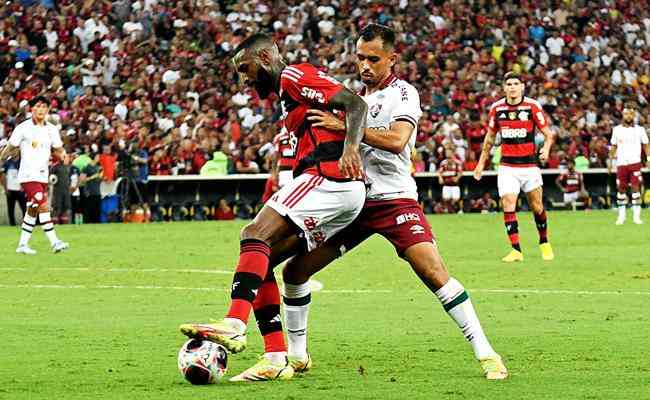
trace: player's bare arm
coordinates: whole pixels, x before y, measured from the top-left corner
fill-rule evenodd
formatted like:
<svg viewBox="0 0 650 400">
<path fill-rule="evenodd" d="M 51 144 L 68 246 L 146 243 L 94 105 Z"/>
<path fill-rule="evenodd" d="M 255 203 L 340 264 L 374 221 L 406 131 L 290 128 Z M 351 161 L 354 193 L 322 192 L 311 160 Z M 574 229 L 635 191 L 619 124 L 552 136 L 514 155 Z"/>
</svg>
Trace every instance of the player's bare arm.
<svg viewBox="0 0 650 400">
<path fill-rule="evenodd" d="M 607 168 L 609 173 L 613 172 L 612 171 L 612 167 L 613 161 L 616 155 L 617 151 L 617 145 L 613 144 L 615 145 L 611 145 L 609 152 L 607 163 Z"/>
<path fill-rule="evenodd" d="M 555 182 L 556 186 L 560 189 L 561 192 L 565 193 L 566 191 L 566 189 L 562 183 L 563 179 L 563 175 L 561 174 L 556 178 Z"/>
<path fill-rule="evenodd" d="M 496 135 L 496 131 L 492 128 L 488 128 L 482 147 L 481 155 L 480 155 L 478 163 L 474 171 L 474 177 L 477 181 L 481 179 L 485 164 L 492 148 L 493 147 Z"/>
<path fill-rule="evenodd" d="M 396 121 L 391 124 L 389 129 L 365 128 L 363 142 L 375 148 L 391 152 L 397 154 L 401 153 L 411 137 L 414 128 L 411 123 L 403 121 Z M 313 126 L 320 127 L 327 129 L 342 131 L 345 130 L 345 123 L 332 113 L 310 108 L 308 120 L 313 122 Z"/>
<path fill-rule="evenodd" d="M 544 144 L 540 150 L 539 159 L 542 164 L 546 163 L 549 157 L 551 147 L 554 143 L 555 135 L 553 131 L 548 127 L 541 128 L 541 130 L 545 137 Z"/>
<path fill-rule="evenodd" d="M 344 174 L 349 178 L 361 179 L 363 177 L 362 164 L 359 152 L 359 144 L 363 138 L 367 115 L 368 106 L 363 99 L 346 88 L 342 88 L 329 102 L 329 106 L 332 110 L 336 109 L 345 111 L 346 119 L 345 123 L 346 131 L 343 154 L 339 162 L 339 167 Z"/>
<path fill-rule="evenodd" d="M 19 147 L 14 146 L 8 143 L 2 150 L 0 153 L 0 163 L 2 163 L 8 159 L 17 156 L 19 151 Z"/>
<path fill-rule="evenodd" d="M 649 168 L 650 168 L 650 143 L 648 144 L 646 144 L 642 147 L 644 147 L 644 151 L 646 156 L 646 167 Z"/>
</svg>

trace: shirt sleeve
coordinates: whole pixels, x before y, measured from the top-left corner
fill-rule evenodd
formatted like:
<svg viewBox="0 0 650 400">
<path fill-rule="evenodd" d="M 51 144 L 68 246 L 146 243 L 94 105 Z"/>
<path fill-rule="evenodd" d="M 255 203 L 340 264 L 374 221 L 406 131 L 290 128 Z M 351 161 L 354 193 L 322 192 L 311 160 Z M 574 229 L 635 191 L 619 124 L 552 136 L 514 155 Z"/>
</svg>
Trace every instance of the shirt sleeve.
<svg viewBox="0 0 650 400">
<path fill-rule="evenodd" d="M 52 127 L 51 133 L 52 141 L 52 147 L 55 148 L 59 148 L 63 147 L 63 145 L 58 128 Z"/>
<path fill-rule="evenodd" d="M 641 143 L 644 144 L 648 144 L 649 142 L 648 135 L 647 137 L 647 132 L 645 128 L 641 127 L 640 129 Z"/>
<path fill-rule="evenodd" d="M 489 111 L 487 125 L 488 129 L 492 129 L 494 131 L 498 131 L 497 121 L 496 116 L 496 108 L 493 104 L 493 106 L 491 106 Z"/>
<path fill-rule="evenodd" d="M 405 121 L 411 123 L 416 129 L 418 121 L 422 115 L 422 111 L 420 105 L 420 100 L 419 95 L 415 89 L 411 87 L 403 86 L 399 88 L 400 92 L 399 96 L 396 100 L 396 105 L 392 111 L 391 116 L 390 123 L 401 121 Z"/>
<path fill-rule="evenodd" d="M 10 145 L 15 147 L 19 147 L 21 142 L 22 142 L 23 136 L 22 130 L 20 126 L 19 126 L 14 129 L 8 141 Z"/>
<path fill-rule="evenodd" d="M 343 85 L 335 79 L 311 66 L 288 66 L 281 72 L 281 79 L 280 83 L 281 93 L 287 93 L 295 100 L 299 102 L 313 107 L 326 108 L 329 104 L 332 98 L 343 89 Z"/>
<path fill-rule="evenodd" d="M 610 140 L 610 144 L 613 145 L 617 145 L 617 131 L 616 127 L 615 127 L 612 132 L 612 135 Z"/>
<path fill-rule="evenodd" d="M 546 128 L 548 125 L 548 119 L 543 110 L 539 104 L 535 102 L 532 106 L 532 114 L 533 120 L 537 128 L 541 130 L 542 129 Z"/>
</svg>

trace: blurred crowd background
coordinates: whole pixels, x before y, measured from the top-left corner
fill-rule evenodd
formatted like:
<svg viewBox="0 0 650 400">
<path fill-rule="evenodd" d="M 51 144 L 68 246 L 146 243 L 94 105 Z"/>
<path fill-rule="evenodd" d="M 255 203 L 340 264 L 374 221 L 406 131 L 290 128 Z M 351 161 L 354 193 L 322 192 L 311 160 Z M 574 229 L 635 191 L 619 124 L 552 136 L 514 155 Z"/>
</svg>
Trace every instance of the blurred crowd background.
<svg viewBox="0 0 650 400">
<path fill-rule="evenodd" d="M 356 73 L 354 51 L 356 32 L 367 23 L 376 22 L 393 27 L 398 34 L 400 60 L 394 73 L 419 88 L 424 114 L 419 125 L 413 171 L 435 171 L 449 149 L 468 171 L 475 167 L 485 131 L 487 108 L 501 95 L 499 78 L 508 70 L 521 71 L 527 82 L 527 95 L 539 100 L 548 113 L 559 137 L 546 168 L 560 168 L 573 158 L 578 169 L 605 167 L 611 130 L 620 120 L 623 102 L 636 101 L 641 109 L 639 123 L 649 128 L 648 105 L 650 98 L 650 9 L 645 1 L 543 1 L 458 0 L 454 1 L 306 1 L 122 0 L 118 1 L 22 0 L 0 4 L 0 140 L 7 138 L 16 124 L 26 118 L 28 100 L 40 94 L 51 97 L 53 122 L 59 125 L 68 153 L 98 160 L 104 181 L 110 182 L 128 169 L 146 181 L 146 175 L 165 175 L 268 172 L 273 151 L 272 139 L 278 131 L 279 105 L 272 99 L 260 100 L 252 90 L 240 86 L 228 62 L 231 50 L 249 34 L 260 31 L 274 35 L 288 63 L 311 62 L 356 90 L 361 84 Z M 498 162 L 498 150 L 491 161 Z"/>
</svg>

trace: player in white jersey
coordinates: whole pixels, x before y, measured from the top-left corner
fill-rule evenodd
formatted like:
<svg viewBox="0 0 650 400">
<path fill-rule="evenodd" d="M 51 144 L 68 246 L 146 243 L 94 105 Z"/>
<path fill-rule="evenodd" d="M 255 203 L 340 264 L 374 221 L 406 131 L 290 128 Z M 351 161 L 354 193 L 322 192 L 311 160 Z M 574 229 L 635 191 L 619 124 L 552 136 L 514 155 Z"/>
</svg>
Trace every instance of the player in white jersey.
<svg viewBox="0 0 650 400">
<path fill-rule="evenodd" d="M 52 148 L 58 157 L 63 158 L 65 153 L 58 129 L 46 121 L 49 110 L 49 103 L 46 98 L 40 96 L 31 100 L 31 118 L 19 124 L 14 130 L 9 139 L 8 145 L 0 152 L 0 163 L 9 157 L 19 149 L 21 161 L 18 174 L 18 179 L 26 196 L 27 206 L 27 211 L 23 219 L 21 236 L 16 253 L 35 254 L 37 252 L 29 247 L 29 240 L 38 221 L 42 226 L 54 252 L 59 252 L 68 248 L 68 244 L 58 239 L 54 229 L 47 201 L 49 170 L 49 161 Z"/>
<path fill-rule="evenodd" d="M 623 111 L 623 120 L 621 124 L 614 127 L 611 139 L 610 160 L 608 167 L 611 172 L 612 160 L 616 157 L 615 162 L 617 170 L 617 185 L 618 189 L 617 198 L 619 213 L 615 225 L 622 225 L 626 219 L 627 193 L 628 187 L 632 189 L 631 199 L 633 214 L 633 223 L 642 225 L 641 214 L 641 197 L 640 188 L 643 180 L 641 170 L 641 151 L 643 146 L 646 156 L 646 163 L 650 169 L 650 145 L 645 128 L 635 124 L 637 113 L 636 105 L 628 102 Z"/>
<path fill-rule="evenodd" d="M 361 95 L 368 104 L 367 126 L 361 151 L 369 186 L 365 205 L 359 217 L 349 226 L 313 252 L 299 255 L 288 261 L 283 272 L 285 316 L 289 342 L 289 358 L 296 373 L 310 369 L 311 359 L 307 352 L 306 328 L 310 298 L 309 277 L 375 233 L 379 233 L 391 242 L 400 256 L 406 260 L 421 280 L 440 301 L 444 309 L 458 325 L 471 345 L 487 379 L 505 379 L 508 373 L 500 357 L 492 348 L 485 335 L 464 287 L 455 279 L 449 276 L 439 253 L 428 222 L 417 202 L 417 186 L 412 176 L 410 156 L 415 143 L 417 123 L 422 114 L 418 92 L 412 85 L 392 75 L 391 70 L 396 61 L 394 32 L 385 26 L 370 24 L 361 31 L 357 44 L 357 65 L 365 86 Z M 318 110 L 310 110 L 312 125 L 334 130 L 345 130 L 344 123 L 334 115 Z"/>
</svg>

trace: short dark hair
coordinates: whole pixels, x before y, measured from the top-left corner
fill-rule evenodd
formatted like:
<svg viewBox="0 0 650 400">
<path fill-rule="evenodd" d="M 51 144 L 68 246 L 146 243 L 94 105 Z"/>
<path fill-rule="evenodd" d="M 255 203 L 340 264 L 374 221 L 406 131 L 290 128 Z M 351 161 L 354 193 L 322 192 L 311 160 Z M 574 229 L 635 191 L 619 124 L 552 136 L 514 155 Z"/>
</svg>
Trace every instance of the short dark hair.
<svg viewBox="0 0 650 400">
<path fill-rule="evenodd" d="M 248 37 L 238 45 L 232 54 L 233 56 L 237 54 L 243 50 L 250 50 L 248 49 L 257 50 L 273 46 L 275 43 L 272 37 L 266 34 L 261 33 L 257 33 Z"/>
<path fill-rule="evenodd" d="M 506 81 L 510 79 L 516 79 L 523 83 L 524 81 L 522 77 L 519 73 L 512 71 L 510 71 L 503 75 L 503 83 L 505 84 Z"/>
<path fill-rule="evenodd" d="M 629 100 L 624 103 L 624 108 L 629 109 L 637 110 L 637 104 L 635 101 Z"/>
<path fill-rule="evenodd" d="M 33 107 L 37 104 L 39 103 L 43 103 L 47 105 L 49 108 L 50 104 L 50 100 L 46 97 L 41 95 L 39 96 L 37 96 L 31 99 L 29 103 L 31 107 Z"/>
<path fill-rule="evenodd" d="M 359 38 L 366 42 L 371 41 L 379 37 L 382 41 L 384 48 L 394 48 L 395 46 L 396 36 L 394 30 L 386 26 L 374 23 L 372 23 L 365 26 L 359 33 Z"/>
</svg>

